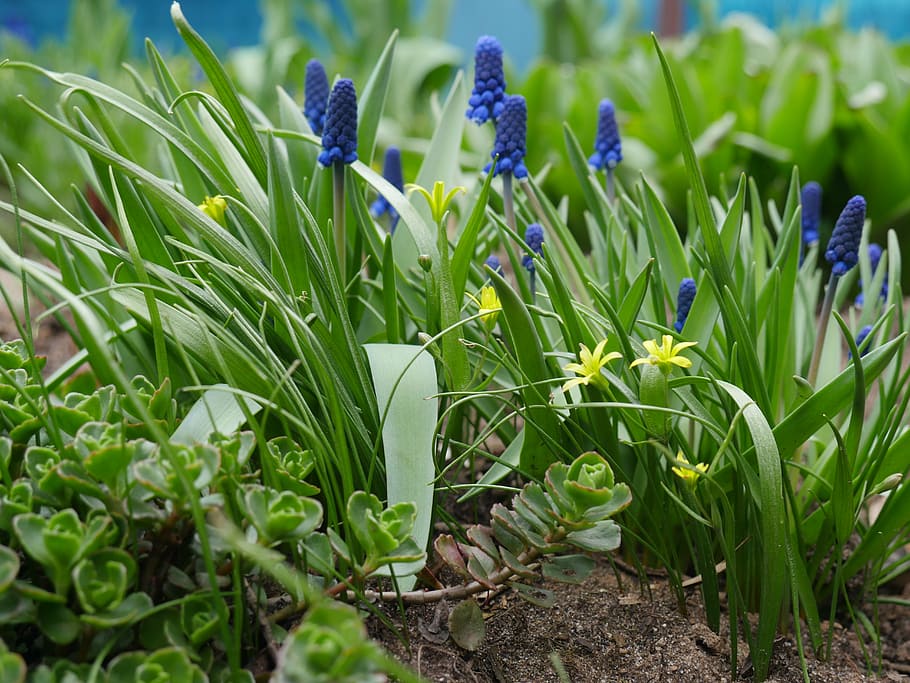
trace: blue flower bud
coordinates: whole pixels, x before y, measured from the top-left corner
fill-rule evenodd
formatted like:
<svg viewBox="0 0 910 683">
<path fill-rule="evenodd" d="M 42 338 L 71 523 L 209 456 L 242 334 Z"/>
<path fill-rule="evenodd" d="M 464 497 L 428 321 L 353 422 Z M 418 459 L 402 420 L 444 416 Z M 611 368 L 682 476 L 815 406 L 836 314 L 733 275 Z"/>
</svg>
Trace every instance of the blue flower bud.
<svg viewBox="0 0 910 683">
<path fill-rule="evenodd" d="M 681 280 L 678 292 L 677 303 L 677 317 L 673 327 L 677 332 L 681 332 L 685 324 L 696 294 L 696 284 L 694 279 L 686 277 Z"/>
<path fill-rule="evenodd" d="M 525 242 L 529 248 L 530 252 L 524 255 L 522 259 L 522 266 L 532 273 L 536 272 L 533 260 L 533 255 L 542 255 L 542 247 L 544 240 L 544 234 L 542 226 L 537 223 L 532 223 L 527 226 L 524 238 Z"/>
<path fill-rule="evenodd" d="M 849 200 L 837 220 L 832 235 L 825 252 L 825 259 L 832 264 L 832 275 L 837 276 L 842 276 L 857 264 L 858 258 L 858 250 L 865 219 L 866 207 L 866 201 L 862 196 L 856 195 Z"/>
<path fill-rule="evenodd" d="M 323 150 L 318 157 L 318 162 L 326 167 L 334 163 L 349 164 L 357 160 L 357 103 L 355 87 L 351 79 L 339 79 L 335 84 L 328 102 L 326 120 L 322 140 Z"/>
<path fill-rule="evenodd" d="M 403 175 L 400 151 L 397 147 L 391 146 L 386 150 L 384 160 L 383 177 L 400 192 L 403 192 Z M 398 219 L 398 213 L 385 197 L 380 194 L 370 207 L 370 213 L 376 219 L 387 212 L 392 220 L 391 231 L 393 232 Z"/>
<path fill-rule="evenodd" d="M 304 113 L 314 134 L 321 135 L 325 124 L 327 103 L 329 98 L 329 84 L 325 70 L 320 61 L 312 58 L 306 65 L 305 84 L 305 98 Z"/>
<path fill-rule="evenodd" d="M 822 189 L 819 183 L 810 180 L 801 188 L 801 203 L 802 207 L 801 224 L 802 243 L 807 246 L 818 241 L 821 210 Z"/>
<path fill-rule="evenodd" d="M 868 246 L 868 252 L 872 274 L 874 275 L 877 269 L 881 259 L 883 251 L 882 247 L 876 243 L 870 243 Z"/>
<path fill-rule="evenodd" d="M 599 113 L 597 134 L 595 142 L 595 151 L 588 161 L 589 165 L 596 170 L 611 169 L 615 168 L 622 159 L 621 142 L 615 115 L 614 104 L 608 99 L 603 99 L 599 105 Z"/>
<path fill-rule="evenodd" d="M 860 348 L 866 340 L 872 329 L 872 325 L 865 325 L 856 336 L 855 341 L 857 348 Z M 871 343 L 864 349 L 860 349 L 860 357 L 865 356 L 871 348 Z M 852 353 L 848 353 L 848 358 L 852 358 Z"/>
<path fill-rule="evenodd" d="M 499 275 L 503 275 L 503 269 L 499 258 L 494 254 L 492 254 L 485 260 L 484 265 L 488 267 Z"/>
<path fill-rule="evenodd" d="M 880 263 L 883 251 L 881 246 L 876 243 L 870 243 L 868 246 L 868 252 L 870 263 L 871 274 L 874 276 Z M 886 279 L 882 284 L 880 295 L 881 299 L 886 299 L 888 294 L 888 284 Z M 855 302 L 855 306 L 860 307 L 864 306 L 864 293 L 862 290 L 856 297 Z M 863 289 L 863 281 L 860 279 L 860 288 Z"/>
<path fill-rule="evenodd" d="M 501 45 L 495 37 L 489 36 L 481 36 L 477 42 L 475 52 L 475 66 L 474 87 L 469 100 L 469 106 L 466 111 L 466 117 L 472 120 L 479 125 L 485 123 L 488 119 L 497 120 L 503 111 L 506 85 L 503 72 L 502 58 L 503 52 Z"/>
<path fill-rule="evenodd" d="M 495 176 L 504 173 L 510 173 L 519 179 L 527 177 L 528 172 L 523 162 L 526 153 L 527 107 L 525 98 L 519 95 L 506 96 L 502 114 L 496 122 L 496 135 L 493 150 L 490 155 L 496 161 Z M 484 172 L 489 172 L 493 164 L 485 165 Z"/>
</svg>

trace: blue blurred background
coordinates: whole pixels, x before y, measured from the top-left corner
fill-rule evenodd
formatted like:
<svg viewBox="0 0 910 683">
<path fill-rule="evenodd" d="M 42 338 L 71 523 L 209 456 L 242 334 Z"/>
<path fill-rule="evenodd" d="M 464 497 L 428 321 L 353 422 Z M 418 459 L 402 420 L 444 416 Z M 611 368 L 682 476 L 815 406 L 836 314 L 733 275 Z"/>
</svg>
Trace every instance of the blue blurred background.
<svg viewBox="0 0 910 683">
<path fill-rule="evenodd" d="M 447 39 L 470 55 L 477 36 L 486 33 L 496 34 L 517 66 L 524 69 L 539 52 L 540 42 L 539 14 L 534 8 L 535 0 L 456 0 L 452 5 Z M 772 28 L 787 23 L 816 21 L 833 6 L 845 6 L 847 21 L 852 28 L 872 26 L 894 39 L 906 38 L 910 32 L 910 0 L 728 0 L 714 0 L 712 4 L 720 17 L 733 12 L 751 12 Z M 258 44 L 262 25 L 258 0 L 183 0 L 182 7 L 186 16 L 217 50 L 222 51 L 234 47 Z M 71 3 L 81 0 L 0 0 L 0 24 L 35 45 L 47 37 L 63 38 Z M 171 0 L 120 0 L 120 4 L 132 14 L 136 51 L 141 50 L 141 40 L 148 35 L 164 52 L 180 49 L 181 45 L 171 24 L 169 10 Z M 660 14 L 661 0 L 642 0 L 637 7 L 640 27 L 644 30 L 657 30 L 661 27 Z M 695 1 L 676 0 L 680 15 L 678 25 L 684 29 L 693 28 L 699 18 Z M 308 7 L 329 6 L 343 27 L 345 23 L 343 0 L 299 0 L 304 16 Z M 619 0 L 603 0 L 609 12 L 618 11 Z M 421 2 L 415 2 L 416 11 L 420 11 Z M 306 35 L 307 27 L 302 24 L 300 30 Z"/>
</svg>

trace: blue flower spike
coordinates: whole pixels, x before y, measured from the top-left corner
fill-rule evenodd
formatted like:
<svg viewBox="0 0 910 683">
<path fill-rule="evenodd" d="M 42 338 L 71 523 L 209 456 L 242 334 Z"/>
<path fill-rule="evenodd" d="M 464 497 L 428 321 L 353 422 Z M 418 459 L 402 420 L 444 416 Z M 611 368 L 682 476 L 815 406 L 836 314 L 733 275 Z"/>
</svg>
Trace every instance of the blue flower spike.
<svg viewBox="0 0 910 683">
<path fill-rule="evenodd" d="M 391 145 L 386 151 L 384 158 L 383 177 L 400 192 L 404 193 L 404 185 L 400 149 Z M 370 207 L 370 212 L 373 218 L 378 218 L 387 213 L 391 219 L 390 232 L 394 233 L 399 217 L 398 213 L 386 198 L 380 194 Z"/>
<path fill-rule="evenodd" d="M 589 165 L 596 171 L 607 169 L 612 171 L 622 160 L 622 152 L 621 141 L 615 115 L 615 109 L 611 100 L 604 99 L 599 103 L 597 136 L 595 142 L 595 151 L 588 161 Z"/>
<path fill-rule="evenodd" d="M 494 147 L 490 157 L 496 161 L 494 176 L 502 174 L 512 175 L 517 179 L 527 178 L 528 172 L 523 162 L 526 152 L 527 116 L 527 107 L 525 97 L 518 95 L 506 96 L 502 115 L 497 119 Z M 483 168 L 485 173 L 490 171 L 494 164 L 490 163 Z"/>
<path fill-rule="evenodd" d="M 544 233 L 541 225 L 537 223 L 533 223 L 528 225 L 525 233 L 524 240 L 530 250 L 522 258 L 522 265 L 529 273 L 530 287 L 532 299 L 536 296 L 536 269 L 533 257 L 536 255 L 541 256 L 543 252 Z"/>
<path fill-rule="evenodd" d="M 527 226 L 524 238 L 525 242 L 529 248 L 529 253 L 525 254 L 522 259 L 522 266 L 531 273 L 535 273 L 535 267 L 533 259 L 533 255 L 542 255 L 543 251 L 544 234 L 542 226 L 537 223 L 532 223 Z"/>
<path fill-rule="evenodd" d="M 333 185 L 333 224 L 336 255 L 340 277 L 345 280 L 347 276 L 346 265 L 347 241 L 345 223 L 345 165 L 350 164 L 357 160 L 357 100 L 355 87 L 351 79 L 339 79 L 334 85 L 328 101 L 325 124 L 322 136 L 323 151 L 317 157 L 318 163 L 324 167 L 332 167 Z"/>
<path fill-rule="evenodd" d="M 494 254 L 492 254 L 485 260 L 484 265 L 488 267 L 493 271 L 502 276 L 503 274 L 503 269 L 499 258 Z"/>
<path fill-rule="evenodd" d="M 839 277 L 844 275 L 858 263 L 858 251 L 866 214 L 866 200 L 860 195 L 856 195 L 849 200 L 836 222 L 832 235 L 824 255 L 826 260 L 832 264 L 832 276 Z"/>
<path fill-rule="evenodd" d="M 322 138 L 323 151 L 318 155 L 318 162 L 326 168 L 334 163 L 349 164 L 357 160 L 357 105 L 356 92 L 353 82 L 349 79 L 339 79 L 334 85 L 328 102 L 325 125 Z"/>
<path fill-rule="evenodd" d="M 872 344 L 870 343 L 865 349 L 861 348 L 872 330 L 872 325 L 865 325 L 860 331 L 855 338 L 855 342 L 858 349 L 860 349 L 860 357 L 865 356 L 871 349 Z M 848 353 L 848 359 L 852 359 L 852 353 Z"/>
<path fill-rule="evenodd" d="M 673 327 L 678 333 L 682 331 L 689 313 L 696 294 L 696 284 L 694 279 L 687 277 L 681 280 L 678 292 L 677 301 L 677 317 Z"/>
<path fill-rule="evenodd" d="M 802 208 L 801 225 L 802 245 L 808 246 L 819 241 L 819 229 L 821 214 L 822 189 L 819 183 L 811 181 L 803 185 L 801 192 L 801 202 Z"/>
<path fill-rule="evenodd" d="M 870 243 L 868 246 L 868 253 L 870 264 L 870 273 L 874 277 L 881 259 L 883 251 L 881 246 L 876 243 Z M 863 290 L 856 297 L 854 303 L 856 307 L 863 307 L 865 299 Z M 888 284 L 886 279 L 882 285 L 880 296 L 883 300 L 887 298 L 888 292 Z M 864 288 L 863 281 L 861 278 L 859 282 L 861 290 Z"/>
<path fill-rule="evenodd" d="M 499 42 L 494 36 L 481 36 L 477 42 L 475 50 L 475 67 L 474 86 L 465 115 L 479 125 L 489 120 L 496 121 L 503 112 L 506 85 L 502 65 L 503 51 Z"/>
<path fill-rule="evenodd" d="M 320 61 L 312 58 L 306 65 L 305 80 L 305 97 L 304 114 L 314 134 L 322 135 L 326 117 L 326 109 L 330 91 L 329 84 L 325 69 Z"/>
<path fill-rule="evenodd" d="M 833 307 L 836 289 L 841 277 L 856 265 L 866 214 L 866 202 L 863 196 L 855 195 L 848 202 L 838 218 L 824 254 L 825 260 L 833 265 L 818 319 L 818 328 L 806 380 L 813 386 L 817 378 L 828 325 Z"/>
</svg>

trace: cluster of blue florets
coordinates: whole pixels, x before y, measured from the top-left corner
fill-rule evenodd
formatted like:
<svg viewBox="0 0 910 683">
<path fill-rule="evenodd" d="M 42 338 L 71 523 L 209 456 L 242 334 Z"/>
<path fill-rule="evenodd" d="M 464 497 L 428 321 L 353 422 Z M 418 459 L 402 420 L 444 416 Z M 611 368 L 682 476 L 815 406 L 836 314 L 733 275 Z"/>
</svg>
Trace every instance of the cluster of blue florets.
<svg viewBox="0 0 910 683">
<path fill-rule="evenodd" d="M 497 39 L 491 36 L 481 36 L 477 42 L 475 52 L 475 69 L 474 86 L 466 113 L 467 117 L 478 124 L 482 124 L 489 120 L 496 121 L 503 112 L 506 85 L 503 69 L 503 50 Z"/>
<path fill-rule="evenodd" d="M 357 103 L 356 92 L 353 82 L 349 79 L 339 79 L 334 86 L 328 101 L 325 124 L 322 139 L 323 150 L 318 157 L 319 163 L 325 167 L 335 163 L 350 164 L 357 160 Z"/>
</svg>

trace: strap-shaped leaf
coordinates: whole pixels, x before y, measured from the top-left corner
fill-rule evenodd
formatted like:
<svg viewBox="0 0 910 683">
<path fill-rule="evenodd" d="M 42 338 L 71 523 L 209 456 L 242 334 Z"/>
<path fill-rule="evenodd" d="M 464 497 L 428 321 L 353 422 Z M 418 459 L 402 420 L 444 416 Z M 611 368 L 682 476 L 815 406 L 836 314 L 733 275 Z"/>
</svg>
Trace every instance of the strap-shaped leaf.
<svg viewBox="0 0 910 683">
<path fill-rule="evenodd" d="M 436 368 L 432 357 L 418 346 L 399 344 L 369 344 L 364 346 L 369 362 L 381 423 L 387 494 L 389 507 L 401 502 L 412 502 L 417 506 L 417 516 L 411 537 L 422 550 L 428 545 L 432 517 L 435 473 L 434 449 L 438 409 Z M 409 576 L 423 568 L 424 560 L 415 562 L 393 564 L 392 569 L 397 577 L 406 577 L 399 580 L 399 588 L 409 591 L 416 579 Z"/>
</svg>

